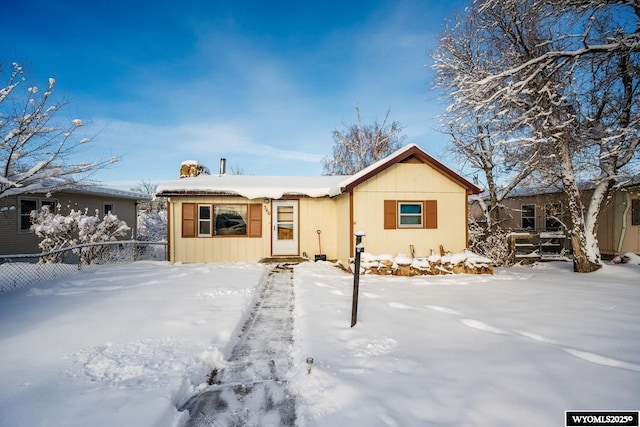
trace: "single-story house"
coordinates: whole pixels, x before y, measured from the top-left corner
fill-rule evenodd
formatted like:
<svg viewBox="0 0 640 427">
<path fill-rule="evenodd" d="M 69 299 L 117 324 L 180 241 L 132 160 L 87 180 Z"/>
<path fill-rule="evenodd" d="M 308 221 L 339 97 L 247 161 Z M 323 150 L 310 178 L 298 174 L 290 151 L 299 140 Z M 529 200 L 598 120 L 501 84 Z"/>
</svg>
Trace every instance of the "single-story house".
<svg viewBox="0 0 640 427">
<path fill-rule="evenodd" d="M 517 189 L 513 194 L 502 201 L 502 208 L 500 214 L 502 227 L 516 231 L 536 232 L 565 231 L 567 227 L 571 227 L 571 220 L 567 205 L 566 195 L 561 189 L 552 187 L 546 188 L 525 188 Z M 640 255 L 640 176 L 636 176 L 617 188 L 601 213 L 599 222 L 597 235 L 601 254 L 608 257 L 616 256 L 626 252 L 633 252 Z M 586 187 L 582 189 L 583 203 L 588 206 L 593 189 Z M 481 211 L 476 205 L 471 207 L 472 214 L 477 220 L 482 217 Z"/>
<path fill-rule="evenodd" d="M 0 255 L 19 254 L 32 254 L 41 252 L 38 245 L 42 239 L 30 231 L 31 223 L 30 215 L 33 210 L 37 210 L 48 205 L 53 212 L 58 212 L 58 206 L 62 215 L 69 213 L 71 209 L 84 211 L 86 208 L 88 214 L 93 215 L 97 210 L 100 216 L 111 212 L 121 220 L 125 221 L 132 230 L 132 236 L 136 236 L 138 203 L 144 200 L 150 200 L 151 196 L 141 193 L 98 186 L 90 186 L 86 185 L 60 191 L 47 191 L 45 187 L 41 192 L 37 192 L 4 197 L 0 199 Z"/>
<path fill-rule="evenodd" d="M 363 244 L 367 252 L 381 254 L 409 254 L 412 248 L 417 256 L 428 255 L 442 246 L 448 251 L 457 252 L 467 247 L 468 231 L 468 195 L 480 193 L 480 189 L 432 157 L 415 144 L 410 144 L 352 176 L 293 177 L 226 175 L 222 161 L 219 175 L 197 174 L 198 165 L 181 165 L 181 179 L 159 185 L 156 195 L 168 198 L 168 229 L 169 259 L 174 262 L 252 262 L 271 257 L 325 255 L 327 259 L 345 262 L 354 254 L 355 231 L 364 231 Z"/>
</svg>

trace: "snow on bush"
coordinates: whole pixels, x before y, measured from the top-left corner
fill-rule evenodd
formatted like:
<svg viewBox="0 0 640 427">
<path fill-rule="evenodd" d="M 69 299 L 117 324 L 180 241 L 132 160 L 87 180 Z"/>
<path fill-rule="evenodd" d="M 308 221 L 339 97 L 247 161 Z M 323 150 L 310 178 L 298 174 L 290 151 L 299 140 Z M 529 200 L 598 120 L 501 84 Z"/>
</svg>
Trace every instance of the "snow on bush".
<svg viewBox="0 0 640 427">
<path fill-rule="evenodd" d="M 469 225 L 469 249 L 473 252 L 493 260 L 494 264 L 501 267 L 510 267 L 513 263 L 513 250 L 509 243 L 508 238 L 509 231 L 498 226 L 492 231 L 488 230 L 474 220 L 470 218 Z"/>
<path fill-rule="evenodd" d="M 137 236 L 138 240 L 154 242 L 162 241 L 166 241 L 167 235 L 167 210 L 161 210 L 157 212 L 146 212 L 138 214 L 138 219 Z"/>
<path fill-rule="evenodd" d="M 88 208 L 83 212 L 72 209 L 67 216 L 52 213 L 47 205 L 38 211 L 32 211 L 31 216 L 32 225 L 30 230 L 43 239 L 38 245 L 44 253 L 78 244 L 114 241 L 121 237 L 125 237 L 130 228 L 126 223 L 110 212 L 100 219 L 98 209 L 93 216 L 87 215 Z M 78 252 L 84 264 L 90 264 L 109 249 L 103 246 L 83 247 Z M 43 262 L 61 262 L 64 256 L 63 251 L 47 255 L 42 258 Z"/>
<path fill-rule="evenodd" d="M 38 245 L 44 254 L 57 249 L 74 245 L 78 242 L 75 237 L 77 235 L 79 211 L 71 210 L 68 216 L 63 216 L 59 214 L 55 214 L 51 212 L 49 206 L 43 206 L 40 210 L 31 212 L 31 220 L 32 224 L 30 230 L 43 239 Z M 65 253 L 59 252 L 43 256 L 42 261 L 46 263 L 52 263 L 61 262 Z"/>
</svg>

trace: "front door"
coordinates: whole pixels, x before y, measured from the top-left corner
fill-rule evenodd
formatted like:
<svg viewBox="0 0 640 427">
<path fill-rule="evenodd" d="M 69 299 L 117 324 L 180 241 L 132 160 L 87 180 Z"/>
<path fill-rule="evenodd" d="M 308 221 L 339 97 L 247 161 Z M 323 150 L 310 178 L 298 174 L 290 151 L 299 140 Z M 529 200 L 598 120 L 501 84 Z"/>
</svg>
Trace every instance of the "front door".
<svg viewBox="0 0 640 427">
<path fill-rule="evenodd" d="M 298 255 L 298 200 L 280 200 L 278 201 L 273 201 L 272 208 L 272 255 Z"/>
</svg>

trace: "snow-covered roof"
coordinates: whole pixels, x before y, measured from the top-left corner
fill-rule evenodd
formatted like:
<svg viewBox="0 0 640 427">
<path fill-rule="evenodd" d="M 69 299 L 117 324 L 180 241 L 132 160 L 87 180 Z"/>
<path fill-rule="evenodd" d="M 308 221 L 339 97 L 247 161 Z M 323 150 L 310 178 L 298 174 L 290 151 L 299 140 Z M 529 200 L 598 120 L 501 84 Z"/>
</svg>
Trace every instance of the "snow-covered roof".
<svg viewBox="0 0 640 427">
<path fill-rule="evenodd" d="M 191 195 L 204 194 L 237 195 L 250 199 L 263 198 L 279 199 L 287 195 L 301 195 L 311 197 L 333 197 L 355 186 L 389 166 L 410 156 L 417 155 L 424 159 L 439 170 L 457 181 L 474 192 L 480 192 L 478 188 L 428 155 L 415 144 L 409 144 L 357 173 L 349 176 L 320 176 L 316 177 L 284 176 L 209 175 L 202 174 L 195 177 L 184 178 L 159 185 L 155 194 L 163 196 L 193 194 Z"/>
<path fill-rule="evenodd" d="M 556 185 L 522 187 L 517 187 L 511 191 L 507 197 L 507 199 L 511 199 L 521 197 L 528 197 L 540 195 L 562 193 L 564 191 L 560 182 Z M 617 188 L 628 188 L 640 185 L 640 174 L 622 178 L 620 178 Z M 583 181 L 578 183 L 578 187 L 581 191 L 594 189 L 596 184 L 592 181 Z M 490 196 L 488 191 L 484 191 L 478 196 L 484 200 L 489 200 Z"/>
<path fill-rule="evenodd" d="M 201 193 L 230 194 L 239 195 L 248 199 L 265 198 L 279 199 L 286 195 L 301 195 L 311 197 L 335 196 L 341 194 L 341 183 L 348 177 L 342 176 L 297 177 L 287 176 L 263 176 L 229 175 L 203 175 L 185 178 L 160 185 L 157 189 L 157 194 L 170 194 L 183 193 L 194 194 Z"/>
<path fill-rule="evenodd" d="M 66 192 L 78 194 L 104 196 L 116 198 L 136 200 L 151 200 L 152 196 L 144 193 L 108 187 L 97 184 L 80 184 L 72 182 L 67 182 L 61 178 L 52 177 L 40 181 L 31 185 L 27 188 L 23 187 L 19 187 L 11 191 L 4 192 L 4 196 L 10 196 L 24 194 L 37 194 Z"/>
<path fill-rule="evenodd" d="M 96 185 L 92 186 L 85 185 L 65 190 L 66 191 L 81 194 L 105 196 L 127 199 L 138 200 L 151 200 L 153 196 L 143 193 Z"/>
</svg>

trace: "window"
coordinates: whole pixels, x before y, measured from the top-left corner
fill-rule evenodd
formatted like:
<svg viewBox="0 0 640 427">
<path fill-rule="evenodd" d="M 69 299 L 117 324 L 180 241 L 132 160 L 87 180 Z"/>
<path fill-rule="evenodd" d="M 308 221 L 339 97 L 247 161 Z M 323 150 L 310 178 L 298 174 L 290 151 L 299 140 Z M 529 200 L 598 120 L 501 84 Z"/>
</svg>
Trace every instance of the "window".
<svg viewBox="0 0 640 427">
<path fill-rule="evenodd" d="M 413 201 L 384 200 L 384 229 L 411 228 L 420 228 L 433 229 L 437 228 L 437 200 Z"/>
<path fill-rule="evenodd" d="M 211 236 L 211 205 L 198 205 L 198 236 Z"/>
<path fill-rule="evenodd" d="M 212 204 L 182 203 L 182 238 L 232 236 L 262 237 L 262 204 Z"/>
<path fill-rule="evenodd" d="M 634 225 L 640 225 L 640 199 L 636 199 L 632 200 L 632 210 L 631 208 L 632 214 L 632 219 L 631 224 Z"/>
<path fill-rule="evenodd" d="M 37 199 L 20 199 L 20 231 L 26 231 L 30 229 L 31 223 L 31 217 L 30 219 L 31 212 L 37 210 L 38 206 L 38 202 Z"/>
<path fill-rule="evenodd" d="M 532 230 L 536 228 L 535 219 L 535 205 L 531 204 L 526 205 L 521 205 L 521 227 L 526 230 Z"/>
<path fill-rule="evenodd" d="M 423 222 L 423 216 L 422 218 L 423 210 L 423 206 L 422 202 L 398 202 L 398 209 L 399 213 L 398 218 L 399 219 L 398 224 L 398 228 L 422 228 Z"/>
<path fill-rule="evenodd" d="M 106 215 L 114 212 L 114 207 L 113 203 L 104 203 L 103 208 L 103 214 Z"/>
<path fill-rule="evenodd" d="M 549 203 L 545 205 L 545 231 L 557 231 L 562 229 L 562 207 L 561 203 Z"/>
<path fill-rule="evenodd" d="M 52 199 L 27 199 L 21 198 L 19 202 L 20 209 L 19 210 L 19 231 L 29 231 L 31 224 L 31 212 L 40 209 L 44 206 L 48 207 L 51 214 L 56 212 L 57 201 Z"/>
<path fill-rule="evenodd" d="M 214 205 L 215 229 L 215 236 L 247 236 L 247 205 Z"/>
</svg>

